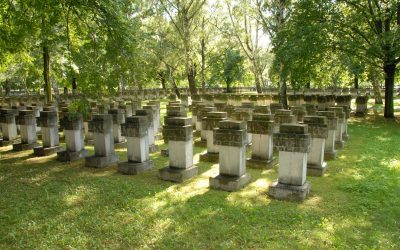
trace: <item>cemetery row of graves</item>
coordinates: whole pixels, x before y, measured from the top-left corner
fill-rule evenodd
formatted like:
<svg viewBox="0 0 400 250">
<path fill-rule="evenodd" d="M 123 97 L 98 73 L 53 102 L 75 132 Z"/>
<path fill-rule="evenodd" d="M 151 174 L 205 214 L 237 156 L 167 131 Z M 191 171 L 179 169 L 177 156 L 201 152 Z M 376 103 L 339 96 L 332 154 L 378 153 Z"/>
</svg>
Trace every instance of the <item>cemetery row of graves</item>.
<svg viewBox="0 0 400 250">
<path fill-rule="evenodd" d="M 179 99 L 173 94 L 167 95 L 154 91 L 149 91 L 100 100 L 89 100 L 89 113 L 85 115 L 71 111 L 70 107 L 76 97 L 75 95 L 62 95 L 60 101 L 45 106 L 42 98 L 25 96 L 7 97 L 1 99 L 0 119 L 2 134 L 1 146 L 12 145 L 12 151 L 32 151 L 34 156 L 38 157 L 56 154 L 58 161 L 69 162 L 84 159 L 85 167 L 102 168 L 117 165 L 119 173 L 127 175 L 138 175 L 155 167 L 150 154 L 159 151 L 156 141 L 162 139 L 169 148 L 161 150 L 161 154 L 169 159 L 169 166 L 159 169 L 158 174 L 162 180 L 180 183 L 199 175 L 198 167 L 194 164 L 193 155 L 194 146 L 207 148 L 206 152 L 200 155 L 200 161 L 218 163 L 219 174 L 209 178 L 209 188 L 227 191 L 237 191 L 248 185 L 252 178 L 246 168 L 270 169 L 278 164 L 278 179 L 268 187 L 268 195 L 275 199 L 303 201 L 310 192 L 311 185 L 306 176 L 323 176 L 329 170 L 326 160 L 336 160 L 338 150 L 342 149 L 349 138 L 348 129 L 348 120 L 352 113 L 356 116 L 364 116 L 367 112 L 368 94 L 351 94 L 347 89 L 334 93 L 317 92 L 310 94 L 295 93 L 288 96 L 288 109 L 284 109 L 278 101 L 280 96 L 269 94 L 231 94 L 215 93 L 190 96 L 182 94 Z M 126 148 L 127 161 L 120 161 L 114 150 Z M 167 98 L 166 113 L 162 115 L 160 101 Z M 94 145 L 94 154 L 88 154 L 85 145 Z M 61 146 L 60 141 L 65 141 L 66 149 Z M 352 102 L 355 98 L 355 106 L 352 111 Z M 251 152 L 248 158 L 247 151 Z"/>
</svg>

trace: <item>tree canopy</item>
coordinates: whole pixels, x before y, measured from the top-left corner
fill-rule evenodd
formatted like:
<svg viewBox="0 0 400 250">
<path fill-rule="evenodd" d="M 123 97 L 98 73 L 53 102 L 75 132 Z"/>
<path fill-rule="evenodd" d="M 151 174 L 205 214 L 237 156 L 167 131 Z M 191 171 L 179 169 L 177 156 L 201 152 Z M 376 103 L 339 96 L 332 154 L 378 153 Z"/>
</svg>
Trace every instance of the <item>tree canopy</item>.
<svg viewBox="0 0 400 250">
<path fill-rule="evenodd" d="M 301 90 L 312 88 L 350 88 L 372 87 L 376 100 L 379 100 L 381 87 L 385 88 L 385 117 L 394 117 L 393 97 L 397 71 L 400 60 L 400 2 L 396 0 L 380 1 L 350 0 L 331 1 L 315 0 L 149 0 L 95 0 L 91 1 L 77 0 L 20 0 L 4 1 L 0 1 L 0 83 L 4 90 L 16 89 L 30 92 L 44 89 L 50 102 L 52 89 L 66 87 L 95 94 L 113 93 L 127 89 L 158 88 L 173 88 L 179 96 L 179 87 L 188 87 L 192 94 L 209 87 L 227 87 L 227 92 L 233 83 L 237 86 L 252 86 L 260 93 L 267 87 L 279 88 L 282 102 L 286 106 L 286 88 Z"/>
</svg>

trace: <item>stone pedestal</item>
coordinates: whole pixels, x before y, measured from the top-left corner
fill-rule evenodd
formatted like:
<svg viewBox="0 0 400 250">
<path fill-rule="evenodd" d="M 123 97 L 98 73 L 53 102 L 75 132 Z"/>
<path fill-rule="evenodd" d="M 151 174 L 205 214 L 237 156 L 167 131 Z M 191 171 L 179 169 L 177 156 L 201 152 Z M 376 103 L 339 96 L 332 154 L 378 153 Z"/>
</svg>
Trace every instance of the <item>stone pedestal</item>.
<svg viewBox="0 0 400 250">
<path fill-rule="evenodd" d="M 320 94 L 317 98 L 318 111 L 326 111 L 327 107 L 327 101 L 328 101 L 326 97 L 327 96 L 321 95 Z"/>
<path fill-rule="evenodd" d="M 342 107 L 331 107 L 327 110 L 335 112 L 335 115 L 338 119 L 338 124 L 336 129 L 335 138 L 335 146 L 337 149 L 341 149 L 343 148 L 345 143 L 343 139 L 343 132 L 345 121 L 345 114 Z"/>
<path fill-rule="evenodd" d="M 274 133 L 274 145 L 279 151 L 279 157 L 278 180 L 269 187 L 268 195 L 277 199 L 303 201 L 307 196 L 310 189 L 310 184 L 306 181 L 307 161 L 307 155 L 310 149 L 310 136 L 307 125 L 284 124 L 280 126 L 279 133 Z"/>
<path fill-rule="evenodd" d="M 193 123 L 195 126 L 195 130 L 197 131 L 201 131 L 201 115 L 200 113 L 203 108 L 206 107 L 206 104 L 201 102 L 198 102 L 193 104 L 192 111 Z"/>
<path fill-rule="evenodd" d="M 85 166 L 90 167 L 101 168 L 113 165 L 117 163 L 118 158 L 114 151 L 113 130 L 113 118 L 111 114 L 105 115 L 99 115 L 93 115 L 93 119 L 89 124 L 89 128 L 93 133 L 95 155 L 91 156 L 85 158 Z"/>
<path fill-rule="evenodd" d="M 273 142 L 272 135 L 275 131 L 275 125 L 273 121 L 273 116 L 268 114 L 264 114 L 255 113 L 253 116 L 253 120 L 248 122 L 247 126 L 248 130 L 252 135 L 252 143 L 251 147 L 252 153 L 251 158 L 247 160 L 249 167 L 266 168 L 272 168 L 274 163 L 273 154 Z"/>
<path fill-rule="evenodd" d="M 169 144 L 169 166 L 159 170 L 159 177 L 164 180 L 176 182 L 182 182 L 193 177 L 198 174 L 198 167 L 193 165 L 193 132 L 192 119 L 184 117 L 172 117 L 166 119 L 166 122 L 163 128 L 163 137 L 167 139 Z"/>
<path fill-rule="evenodd" d="M 308 95 L 304 95 L 304 100 L 306 105 L 310 104 L 315 106 L 317 103 L 317 96 L 312 94 L 306 94 Z M 316 114 L 312 114 L 308 113 L 310 115 L 314 115 Z"/>
<path fill-rule="evenodd" d="M 136 116 L 143 116 L 147 118 L 148 124 L 148 129 L 147 127 L 148 134 L 149 152 L 152 153 L 157 151 L 158 150 L 158 146 L 155 143 L 154 130 L 153 121 L 154 123 L 153 115 L 153 111 L 150 109 L 139 109 L 137 110 L 136 111 Z"/>
<path fill-rule="evenodd" d="M 301 95 L 296 94 L 292 94 L 287 96 L 288 102 L 288 106 L 297 106 L 302 105 L 303 100 L 303 96 Z"/>
<path fill-rule="evenodd" d="M 315 116 L 317 111 L 317 106 L 314 104 L 304 104 L 303 106 L 305 107 L 306 113 L 307 115 L 311 116 Z"/>
<path fill-rule="evenodd" d="M 195 145 L 201 147 L 206 147 L 207 145 L 207 137 L 206 132 L 202 126 L 202 121 L 205 116 L 206 118 L 207 113 L 217 111 L 216 107 L 207 106 L 198 111 L 196 127 L 196 129 L 197 131 L 199 127 L 200 129 L 200 134 L 201 140 L 196 142 Z"/>
<path fill-rule="evenodd" d="M 154 128 L 156 132 L 157 132 L 161 131 L 161 127 L 160 112 L 160 101 L 155 100 L 151 100 L 148 102 L 148 106 L 149 105 L 155 106 L 154 117 L 153 116 L 154 122 Z"/>
<path fill-rule="evenodd" d="M 60 124 L 64 131 L 65 140 L 66 146 L 66 151 L 59 151 L 57 154 L 57 160 L 62 162 L 78 160 L 84 158 L 87 154 L 87 152 L 84 148 L 84 139 L 83 124 L 83 120 L 81 115 L 74 116 L 70 116 L 67 114 L 64 118 L 60 120 Z"/>
<path fill-rule="evenodd" d="M 37 106 L 27 106 L 27 110 L 32 110 L 34 114 L 35 118 L 39 118 L 40 116 L 40 112 L 41 108 Z M 36 133 L 40 134 L 39 133 L 41 132 L 41 128 L 36 124 L 36 120 L 35 123 L 35 125 Z"/>
<path fill-rule="evenodd" d="M 22 143 L 13 144 L 13 150 L 16 151 L 20 151 L 32 149 L 37 146 L 36 127 L 36 118 L 33 111 L 31 110 L 20 110 L 18 115 L 16 118 L 16 123 L 20 126 L 21 142 Z"/>
<path fill-rule="evenodd" d="M 205 131 L 207 143 L 207 152 L 201 155 L 200 156 L 200 160 L 203 161 L 214 162 L 218 162 L 219 158 L 219 149 L 218 145 L 214 144 L 214 134 L 213 130 L 218 126 L 219 122 L 227 119 L 227 113 L 225 112 L 217 112 L 213 111 L 215 112 L 210 112 L 206 114 L 206 117 L 203 117 L 202 121 L 202 125 L 203 131 Z"/>
<path fill-rule="evenodd" d="M 351 95 L 337 95 L 335 99 L 336 101 L 337 106 L 343 106 L 347 107 L 350 111 L 351 109 Z"/>
<path fill-rule="evenodd" d="M 329 160 L 333 160 L 336 159 L 337 152 L 335 147 L 336 135 L 336 131 L 338 124 L 338 119 L 335 115 L 335 112 L 331 111 L 320 111 L 316 113 L 319 116 L 325 116 L 327 119 L 328 131 L 328 135 L 326 139 L 325 148 L 325 159 Z"/>
<path fill-rule="evenodd" d="M 271 114 L 271 111 L 269 106 L 265 105 L 257 105 L 259 106 L 255 106 L 254 109 L 253 113 L 262 114 Z"/>
<path fill-rule="evenodd" d="M 121 124 L 125 123 L 125 113 L 124 109 L 117 108 L 115 109 L 111 109 L 108 111 L 111 116 L 112 114 L 112 132 L 113 136 L 114 148 L 125 148 L 126 146 L 126 141 L 125 137 L 122 136 L 121 129 Z"/>
<path fill-rule="evenodd" d="M 343 108 L 343 111 L 345 115 L 345 119 L 343 120 L 342 127 L 342 137 L 345 141 L 349 139 L 348 128 L 348 120 L 350 117 L 350 109 L 347 105 L 345 106 L 337 106 Z"/>
<path fill-rule="evenodd" d="M 296 123 L 303 122 L 304 116 L 307 115 L 306 110 L 304 106 L 292 106 L 291 109 L 292 112 L 295 117 L 296 121 Z"/>
<path fill-rule="evenodd" d="M 307 175 L 312 176 L 323 176 L 327 169 L 327 164 L 324 160 L 325 143 L 328 136 L 328 130 L 327 121 L 326 117 L 322 116 L 304 116 L 304 123 L 308 125 L 308 129 L 311 136 L 311 142 L 310 151 L 308 155 L 307 162 Z"/>
<path fill-rule="evenodd" d="M 0 147 L 9 145 L 13 143 L 13 142 L 17 137 L 17 130 L 16 121 L 15 117 L 17 113 L 16 110 L 3 108 L 1 109 L 0 110 L 0 123 L 3 137 L 0 140 Z"/>
<path fill-rule="evenodd" d="M 118 163 L 118 171 L 124 174 L 129 174 L 131 175 L 140 173 L 149 170 L 153 167 L 153 163 L 150 159 L 149 155 L 148 134 L 148 127 L 149 125 L 148 118 L 144 116 L 133 116 L 126 118 L 126 123 L 122 125 L 122 133 L 127 139 L 127 147 L 128 161 Z"/>
<path fill-rule="evenodd" d="M 368 102 L 369 96 L 357 96 L 356 101 L 356 111 L 355 116 L 360 117 L 361 117 L 365 116 L 368 112 Z"/>
<path fill-rule="evenodd" d="M 234 119 L 238 121 L 245 121 L 247 126 L 247 122 L 252 120 L 253 110 L 252 108 L 240 107 L 236 109 L 234 115 Z M 247 139 L 247 145 L 250 145 L 252 142 L 252 134 L 247 131 L 246 137 Z"/>
<path fill-rule="evenodd" d="M 271 103 L 270 106 L 271 114 L 275 114 L 276 110 L 283 109 L 283 105 L 280 103 Z"/>
<path fill-rule="evenodd" d="M 219 189 L 227 191 L 236 191 L 242 188 L 250 182 L 251 176 L 246 171 L 246 123 L 242 121 L 231 121 L 228 120 L 219 122 L 218 128 L 214 129 L 214 143 L 219 145 L 219 175 L 210 178 L 209 180 L 211 189 Z"/>
<path fill-rule="evenodd" d="M 184 106 L 180 104 L 175 104 L 173 105 L 167 105 L 167 108 L 166 106 L 167 111 L 166 115 L 164 118 L 164 123 L 165 125 L 168 118 L 177 117 L 187 117 L 186 109 L 185 106 Z M 164 149 L 162 150 L 161 151 L 161 155 L 166 156 L 168 156 L 169 152 L 168 149 Z M 162 138 L 164 139 L 164 144 L 168 145 L 168 141 L 166 138 Z"/>
<path fill-rule="evenodd" d="M 56 111 L 40 111 L 40 117 L 37 118 L 37 125 L 41 128 L 42 134 L 42 146 L 36 147 L 34 149 L 34 156 L 43 156 L 50 155 L 59 151 L 61 148 L 59 144 L 58 126 L 57 113 Z"/>
</svg>

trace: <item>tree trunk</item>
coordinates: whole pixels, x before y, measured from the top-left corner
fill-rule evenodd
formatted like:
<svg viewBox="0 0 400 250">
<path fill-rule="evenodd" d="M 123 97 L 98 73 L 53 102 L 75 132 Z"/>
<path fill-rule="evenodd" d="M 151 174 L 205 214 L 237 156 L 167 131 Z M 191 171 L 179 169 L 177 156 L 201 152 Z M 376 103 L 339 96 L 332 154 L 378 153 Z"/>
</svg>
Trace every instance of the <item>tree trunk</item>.
<svg viewBox="0 0 400 250">
<path fill-rule="evenodd" d="M 206 49 L 205 44 L 205 40 L 203 37 L 201 40 L 201 81 L 203 94 L 205 92 L 206 84 L 205 67 L 206 67 L 205 52 Z"/>
<path fill-rule="evenodd" d="M 262 91 L 260 79 L 258 72 L 258 69 L 257 64 L 255 60 L 250 60 L 252 61 L 253 69 L 253 73 L 255 81 L 255 85 L 257 92 L 258 93 L 262 93 Z"/>
<path fill-rule="evenodd" d="M 173 69 L 168 65 L 166 65 L 167 69 L 169 73 L 169 78 L 173 87 L 174 91 L 178 98 L 180 98 L 180 93 L 175 81 L 175 80 L 173 76 Z"/>
<path fill-rule="evenodd" d="M 231 93 L 231 86 L 230 88 L 231 82 L 226 82 L 226 93 Z"/>
<path fill-rule="evenodd" d="M 383 104 L 383 102 L 381 94 L 381 89 L 378 81 L 375 76 L 371 79 L 371 81 L 372 85 L 374 94 L 375 102 L 375 104 Z"/>
<path fill-rule="evenodd" d="M 359 78 L 356 74 L 354 77 L 354 87 L 355 89 L 359 89 Z"/>
<path fill-rule="evenodd" d="M 158 73 L 159 75 L 162 88 L 163 89 L 165 90 L 166 88 L 166 83 L 165 72 L 161 71 Z"/>
<path fill-rule="evenodd" d="M 50 56 L 49 51 L 47 46 L 43 46 L 43 74 L 45 86 L 45 88 L 47 100 L 48 103 L 52 103 L 53 99 L 52 98 L 51 88 L 50 75 Z"/>
<path fill-rule="evenodd" d="M 385 80 L 385 98 L 384 117 L 387 118 L 394 118 L 394 81 L 395 77 L 396 65 L 395 63 L 384 64 Z"/>
<path fill-rule="evenodd" d="M 10 95 L 10 90 L 11 90 L 9 82 L 9 79 L 7 79 L 6 78 L 4 87 L 5 91 L 5 95 L 8 96 Z"/>
<path fill-rule="evenodd" d="M 286 110 L 287 107 L 288 109 L 287 98 L 287 85 L 285 77 L 283 74 L 284 69 L 284 65 L 282 62 L 280 65 L 279 79 L 280 93 L 280 102 Z"/>
<path fill-rule="evenodd" d="M 73 77 L 72 82 L 72 94 L 76 94 L 77 85 L 76 81 L 76 77 Z"/>
<path fill-rule="evenodd" d="M 196 87 L 196 82 L 195 77 L 196 79 L 196 70 L 195 65 L 194 65 L 191 63 L 188 68 L 187 70 L 187 74 L 189 85 L 189 89 L 191 93 L 191 95 L 193 95 L 197 94 Z"/>
<path fill-rule="evenodd" d="M 307 82 L 306 87 L 307 89 L 311 89 L 311 83 L 309 82 Z"/>
</svg>

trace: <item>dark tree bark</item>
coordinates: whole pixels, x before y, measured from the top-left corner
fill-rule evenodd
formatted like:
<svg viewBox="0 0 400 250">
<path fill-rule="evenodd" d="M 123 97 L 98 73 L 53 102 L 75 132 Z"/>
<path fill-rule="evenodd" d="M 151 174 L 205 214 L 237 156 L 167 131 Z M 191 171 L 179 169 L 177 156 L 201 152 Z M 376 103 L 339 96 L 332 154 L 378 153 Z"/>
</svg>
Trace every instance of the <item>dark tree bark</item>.
<svg viewBox="0 0 400 250">
<path fill-rule="evenodd" d="M 47 102 L 50 103 L 53 101 L 52 96 L 51 90 L 50 73 L 50 56 L 48 47 L 46 46 L 47 45 L 43 46 L 43 75 L 44 79 Z"/>
<path fill-rule="evenodd" d="M 166 81 L 165 72 L 163 71 L 161 71 L 157 74 L 159 75 L 162 88 L 163 89 L 165 90 L 166 88 Z"/>
<path fill-rule="evenodd" d="M 231 93 L 231 82 L 227 81 L 226 84 L 226 93 Z"/>
<path fill-rule="evenodd" d="M 76 77 L 73 77 L 72 82 L 72 90 L 75 91 L 76 91 L 77 87 Z"/>
<path fill-rule="evenodd" d="M 286 79 L 284 75 L 284 65 L 282 62 L 280 66 L 279 78 L 280 96 L 280 102 L 286 110 L 288 108 L 287 99 L 287 86 Z"/>
<path fill-rule="evenodd" d="M 206 59 L 205 55 L 206 49 L 206 45 L 204 36 L 205 30 L 205 19 L 203 16 L 202 23 L 202 30 L 203 34 L 201 40 L 201 80 L 202 90 L 203 94 L 205 92 L 206 84 L 206 77 L 205 73 L 206 63 Z"/>
<path fill-rule="evenodd" d="M 307 82 L 306 87 L 308 89 L 312 88 L 311 87 L 311 83 L 309 82 Z"/>
<path fill-rule="evenodd" d="M 385 98 L 384 117 L 387 118 L 394 118 L 394 83 L 396 68 L 396 64 L 394 63 L 384 64 L 385 80 Z"/>
<path fill-rule="evenodd" d="M 205 91 L 206 83 L 205 69 L 206 65 L 205 52 L 206 49 L 205 40 L 203 37 L 201 40 L 201 79 L 202 89 L 203 93 Z"/>
<path fill-rule="evenodd" d="M 355 89 L 359 89 L 359 78 L 356 74 L 354 77 L 354 87 Z"/>
<path fill-rule="evenodd" d="M 372 86 L 374 94 L 375 104 L 383 104 L 383 102 L 381 94 L 381 87 L 379 83 L 379 81 L 377 77 L 374 73 L 371 73 L 370 78 L 370 79 Z"/>
<path fill-rule="evenodd" d="M 192 95 L 197 94 L 196 85 L 196 67 L 194 63 L 190 63 L 190 64 L 187 70 L 187 76 L 189 84 L 189 89 Z"/>
<path fill-rule="evenodd" d="M 174 90 L 174 91 L 178 98 L 180 98 L 180 94 L 179 89 L 176 84 L 173 74 L 173 69 L 169 66 L 171 65 L 166 64 L 166 67 L 169 73 L 169 78 Z"/>
</svg>

